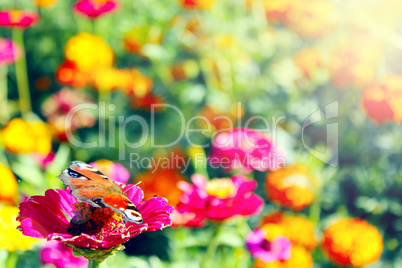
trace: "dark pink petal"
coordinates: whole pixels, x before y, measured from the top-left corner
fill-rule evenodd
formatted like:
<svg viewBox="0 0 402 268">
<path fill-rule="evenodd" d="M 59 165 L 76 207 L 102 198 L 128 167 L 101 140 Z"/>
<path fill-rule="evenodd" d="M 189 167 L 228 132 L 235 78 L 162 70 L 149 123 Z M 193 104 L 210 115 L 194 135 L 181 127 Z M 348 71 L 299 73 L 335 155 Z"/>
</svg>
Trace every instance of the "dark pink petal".
<svg viewBox="0 0 402 268">
<path fill-rule="evenodd" d="M 101 15 L 116 10 L 118 7 L 118 2 L 114 0 L 110 0 L 103 2 L 98 1 L 94 0 L 79 0 L 74 6 L 74 11 L 90 18 L 96 18 Z"/>
<path fill-rule="evenodd" d="M 51 233 L 66 233 L 69 222 L 65 215 L 67 215 L 71 217 L 72 205 L 76 201 L 74 197 L 63 190 L 47 190 L 44 196 L 34 196 L 26 201 L 21 203 L 19 207 L 20 211 L 19 215 L 16 219 L 22 223 L 18 228 L 25 235 L 41 238 L 44 238 Z"/>
<path fill-rule="evenodd" d="M 144 197 L 144 194 L 141 188 L 135 185 L 131 184 L 127 185 L 128 186 L 123 187 L 123 191 L 127 196 L 133 203 L 136 206 L 138 206 L 142 201 Z"/>
</svg>

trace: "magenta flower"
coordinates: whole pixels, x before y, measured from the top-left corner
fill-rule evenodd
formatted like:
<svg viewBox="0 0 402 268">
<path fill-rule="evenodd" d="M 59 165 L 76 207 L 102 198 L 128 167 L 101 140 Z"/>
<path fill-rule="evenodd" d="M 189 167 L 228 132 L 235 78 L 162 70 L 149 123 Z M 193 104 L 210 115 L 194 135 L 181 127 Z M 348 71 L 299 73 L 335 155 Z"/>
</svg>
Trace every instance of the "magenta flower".
<svg viewBox="0 0 402 268">
<path fill-rule="evenodd" d="M 227 132 L 218 134 L 213 141 L 212 145 L 212 149 L 209 160 L 212 166 L 220 166 L 229 172 L 233 170 L 242 170 L 245 174 L 255 170 L 261 171 L 276 170 L 285 164 L 285 153 L 278 145 L 274 144 L 270 138 L 264 134 L 255 130 L 246 128 L 236 128 Z"/>
<path fill-rule="evenodd" d="M 74 4 L 74 11 L 80 14 L 88 17 L 94 19 L 106 13 L 112 12 L 118 9 L 119 5 L 119 2 L 115 0 L 81 0 Z"/>
<path fill-rule="evenodd" d="M 48 241 L 53 240 L 61 241 L 77 249 L 90 250 L 99 250 L 105 252 L 110 249 L 112 250 L 128 240 L 146 231 L 153 231 L 160 230 L 171 225 L 171 220 L 170 215 L 173 211 L 173 207 L 167 205 L 167 199 L 160 197 L 154 197 L 142 203 L 144 195 L 142 190 L 138 187 L 134 185 L 121 186 L 126 195 L 138 209 L 142 216 L 143 220 L 142 224 L 137 224 L 129 222 L 124 222 L 121 215 L 108 208 L 96 208 L 92 207 L 86 203 L 78 203 L 75 197 L 69 193 L 69 189 L 65 190 L 57 189 L 51 189 L 46 191 L 45 196 L 34 196 L 19 205 L 20 213 L 17 219 L 21 223 L 18 229 L 25 235 L 40 238 L 46 238 Z"/>
<path fill-rule="evenodd" d="M 4 65 L 6 65 L 14 63 L 17 59 L 21 57 L 22 53 L 22 50 L 20 46 L 12 42 L 10 39 L 0 38 L 0 67 Z"/>
<path fill-rule="evenodd" d="M 4 10 L 0 11 L 0 26 L 7 27 L 16 27 L 24 29 L 29 27 L 36 23 L 39 19 L 39 14 L 35 12 L 16 10 Z"/>
<path fill-rule="evenodd" d="M 104 159 L 102 159 L 88 164 L 97 169 L 107 176 L 107 177 L 113 181 L 125 184 L 129 181 L 130 177 L 130 172 L 121 164 L 112 162 L 112 161 Z"/>
<path fill-rule="evenodd" d="M 253 192 L 257 185 L 256 181 L 248 179 L 242 175 L 236 175 L 231 178 L 216 178 L 209 181 L 201 175 L 195 174 L 191 179 L 194 184 L 184 182 L 179 182 L 179 188 L 184 192 L 180 198 L 180 202 L 177 206 L 178 212 L 183 213 L 189 212 L 195 214 L 196 219 L 205 218 L 217 221 L 223 221 L 237 215 L 246 216 L 254 215 L 259 213 L 263 206 L 263 200 Z"/>
<path fill-rule="evenodd" d="M 57 268 L 67 268 L 74 267 L 76 268 L 87 267 L 88 260 L 83 257 L 73 257 L 73 248 L 66 246 L 63 242 L 55 241 L 48 241 L 40 251 L 40 259 L 44 265 L 52 265 Z"/>
<path fill-rule="evenodd" d="M 266 232 L 262 229 L 255 229 L 246 239 L 246 245 L 252 256 L 261 260 L 266 263 L 274 262 L 281 260 L 287 260 L 291 258 L 291 249 L 292 245 L 289 239 L 284 236 L 279 236 L 275 237 L 271 242 L 266 239 Z"/>
</svg>

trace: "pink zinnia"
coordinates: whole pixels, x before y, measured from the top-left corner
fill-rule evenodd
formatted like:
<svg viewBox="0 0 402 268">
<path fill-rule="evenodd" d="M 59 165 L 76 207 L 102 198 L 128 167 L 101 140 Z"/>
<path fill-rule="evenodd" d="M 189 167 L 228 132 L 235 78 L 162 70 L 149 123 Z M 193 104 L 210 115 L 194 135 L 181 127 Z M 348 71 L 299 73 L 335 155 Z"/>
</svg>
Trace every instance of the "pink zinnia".
<svg viewBox="0 0 402 268">
<path fill-rule="evenodd" d="M 1 11 L 0 12 L 0 26 L 7 27 L 9 27 L 28 28 L 39 20 L 39 14 L 35 12 L 16 10 L 3 10 Z"/>
<path fill-rule="evenodd" d="M 83 267 L 87 267 L 88 261 L 83 257 L 73 257 L 73 248 L 66 246 L 63 242 L 57 241 L 49 241 L 44 245 L 40 251 L 40 258 L 43 264 L 47 265 L 51 265 L 57 268 L 66 268 L 73 267 L 78 268 Z"/>
<path fill-rule="evenodd" d="M 227 132 L 218 134 L 213 141 L 212 145 L 212 149 L 209 160 L 212 166 L 219 166 L 227 171 L 240 170 L 245 173 L 249 173 L 254 170 L 262 171 L 275 170 L 279 168 L 285 164 L 285 155 L 282 149 L 277 145 L 265 134 L 252 129 L 244 128 L 236 128 Z"/>
<path fill-rule="evenodd" d="M 113 181 L 125 184 L 129 181 L 130 177 L 130 173 L 123 165 L 119 163 L 115 163 L 109 160 L 103 159 L 93 162 L 88 164 L 100 171 L 110 179 Z"/>
<path fill-rule="evenodd" d="M 291 249 L 292 245 L 289 239 L 284 236 L 279 236 L 275 237 L 271 242 L 266 239 L 267 233 L 262 229 L 255 229 L 246 239 L 246 245 L 252 256 L 261 260 L 266 263 L 269 263 L 282 260 L 287 260 L 291 258 Z"/>
<path fill-rule="evenodd" d="M 236 175 L 231 178 L 217 178 L 209 180 L 198 174 L 194 174 L 191 179 L 193 184 L 185 182 L 179 182 L 179 188 L 184 192 L 180 198 L 180 202 L 177 206 L 178 212 L 183 213 L 189 212 L 195 214 L 196 219 L 205 218 L 217 221 L 223 221 L 237 215 L 244 216 L 256 215 L 260 212 L 263 206 L 263 200 L 257 195 L 252 192 L 257 186 L 257 182 L 253 180 L 248 179 L 242 175 Z"/>
<path fill-rule="evenodd" d="M 14 43 L 9 39 L 0 38 L 0 66 L 14 63 L 17 59 L 21 57 L 22 53 L 22 51 L 21 47 Z"/>
<path fill-rule="evenodd" d="M 46 238 L 48 241 L 53 240 L 61 241 L 76 249 L 87 250 L 99 250 L 103 252 L 111 251 L 130 239 L 146 231 L 156 231 L 172 225 L 170 215 L 173 211 L 173 207 L 167 205 L 167 199 L 160 197 L 155 197 L 143 202 L 144 195 L 142 190 L 138 187 L 134 185 L 121 185 L 123 190 L 126 195 L 138 209 L 142 216 L 143 220 L 142 224 L 137 224 L 129 222 L 124 222 L 121 215 L 108 208 L 95 208 L 85 203 L 78 203 L 75 197 L 71 195 L 69 190 L 53 189 L 47 190 L 44 196 L 34 196 L 19 205 L 20 213 L 17 219 L 21 223 L 18 228 L 25 235 L 40 238 Z"/>
<path fill-rule="evenodd" d="M 74 11 L 82 15 L 84 15 L 88 17 L 93 19 L 98 17 L 103 14 L 115 11 L 119 6 L 119 5 L 118 1 L 114 0 L 79 0 L 74 6 Z"/>
</svg>

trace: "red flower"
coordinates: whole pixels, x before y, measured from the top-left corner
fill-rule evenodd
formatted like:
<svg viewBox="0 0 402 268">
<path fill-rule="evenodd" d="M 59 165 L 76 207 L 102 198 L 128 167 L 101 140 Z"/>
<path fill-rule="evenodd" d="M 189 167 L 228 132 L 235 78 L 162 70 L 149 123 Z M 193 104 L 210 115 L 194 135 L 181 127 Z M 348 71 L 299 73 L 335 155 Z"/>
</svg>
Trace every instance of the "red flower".
<svg viewBox="0 0 402 268">
<path fill-rule="evenodd" d="M 155 197 L 143 202 L 142 201 L 144 196 L 143 191 L 138 187 L 133 185 L 121 186 L 127 196 L 137 207 L 143 218 L 143 223 L 139 225 L 129 222 L 125 222 L 119 214 L 107 208 L 95 208 L 85 203 L 78 203 L 75 197 L 69 193 L 69 189 L 65 190 L 57 189 L 51 189 L 46 191 L 45 196 L 34 196 L 19 205 L 20 213 L 16 219 L 22 223 L 18 228 L 24 235 L 51 240 L 62 241 L 73 247 L 86 250 L 93 249 L 103 250 L 112 249 L 143 232 L 160 230 L 171 225 L 171 220 L 170 215 L 173 211 L 173 207 L 167 205 L 167 199 L 160 197 Z"/>
<path fill-rule="evenodd" d="M 181 213 L 194 213 L 198 223 L 200 218 L 206 218 L 217 221 L 222 221 L 237 215 L 248 216 L 257 214 L 261 211 L 263 204 L 263 200 L 257 195 L 252 192 L 257 186 L 257 182 L 253 180 L 249 180 L 242 175 L 236 175 L 231 178 L 216 178 L 209 181 L 201 175 L 197 174 L 192 176 L 193 185 L 186 182 L 179 182 L 179 187 L 183 192 L 176 210 Z"/>
<path fill-rule="evenodd" d="M 7 27 L 11 27 L 28 28 L 39 20 L 39 14 L 35 12 L 16 10 L 2 10 L 4 11 L 0 11 L 0 26 Z"/>
<path fill-rule="evenodd" d="M 114 0 L 79 0 L 74 6 L 74 11 L 80 14 L 88 17 L 93 19 L 98 17 L 106 13 L 112 12 L 116 10 L 119 6 L 118 2 Z"/>
</svg>

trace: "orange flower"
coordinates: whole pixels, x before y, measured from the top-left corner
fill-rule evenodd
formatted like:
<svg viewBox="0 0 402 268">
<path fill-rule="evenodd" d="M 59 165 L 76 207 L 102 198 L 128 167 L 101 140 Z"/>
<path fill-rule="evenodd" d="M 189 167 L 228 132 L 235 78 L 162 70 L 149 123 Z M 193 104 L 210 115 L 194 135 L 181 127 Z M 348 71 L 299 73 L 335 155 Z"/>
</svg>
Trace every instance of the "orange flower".
<svg viewBox="0 0 402 268">
<path fill-rule="evenodd" d="M 180 0 L 182 7 L 186 9 L 200 9 L 205 10 L 210 9 L 213 5 L 215 1 L 216 0 Z"/>
<path fill-rule="evenodd" d="M 347 218 L 338 221 L 327 228 L 324 232 L 324 237 L 322 243 L 322 247 L 324 251 L 328 256 L 330 260 L 340 266 L 344 266 L 361 267 L 369 264 L 378 261 L 383 250 L 383 239 L 377 228 L 366 221 L 358 218 Z"/>
<path fill-rule="evenodd" d="M 132 70 L 131 68 L 132 83 L 127 88 L 126 93 L 129 95 L 133 95 L 138 98 L 142 98 L 148 95 L 151 91 L 153 86 L 153 82 L 152 79 L 146 76 L 142 75 L 142 73 L 138 70 L 133 68 Z"/>
<path fill-rule="evenodd" d="M 17 196 L 17 181 L 14 175 L 10 169 L 4 165 L 0 163 L 0 178 L 1 176 L 0 183 L 0 203 L 5 203 L 9 205 L 14 205 L 16 204 Z"/>
<path fill-rule="evenodd" d="M 40 121 L 32 122 L 33 123 L 27 122 L 20 118 L 15 118 L 9 122 L 5 128 L 1 131 L 3 143 L 6 149 L 7 150 L 13 153 L 32 153 L 36 152 L 44 155 L 48 155 L 51 150 L 51 143 L 52 135 L 50 130 L 48 126 L 44 123 Z"/>
<path fill-rule="evenodd" d="M 268 21 L 272 23 L 284 23 L 291 29 L 303 37 L 312 38 L 317 38 L 330 31 L 335 24 L 335 17 L 334 19 L 335 8 L 330 0 L 265 0 L 264 8 Z"/>
<path fill-rule="evenodd" d="M 291 0 L 265 0 L 264 5 L 266 15 L 269 22 L 273 23 L 277 23 L 284 22 L 286 19 L 287 12 L 290 8 Z"/>
<path fill-rule="evenodd" d="M 315 249 L 317 245 L 317 240 L 314 231 L 314 226 L 312 222 L 307 219 L 303 217 L 297 216 L 293 216 L 280 211 L 267 215 L 263 218 L 262 223 L 260 228 L 267 230 L 268 233 L 272 233 L 274 236 L 281 235 L 285 236 L 294 244 L 302 246 L 311 251 Z"/>
<path fill-rule="evenodd" d="M 174 79 L 177 81 L 190 79 L 196 77 L 199 73 L 199 68 L 198 63 L 194 60 L 184 60 L 186 61 L 178 62 L 174 63 L 171 70 L 171 73 Z"/>
<path fill-rule="evenodd" d="M 265 263 L 262 261 L 258 259 L 255 261 L 253 267 L 256 268 L 311 268 L 313 265 L 313 261 L 311 255 L 311 253 L 309 252 L 304 248 L 300 246 L 294 245 L 292 245 L 291 252 L 291 257 L 289 260 L 281 261 L 277 261 L 270 263 Z"/>
<path fill-rule="evenodd" d="M 59 0 L 35 0 L 36 5 L 39 7 L 50 7 L 55 5 L 58 1 Z"/>
<path fill-rule="evenodd" d="M 299 69 L 304 78 L 310 79 L 314 78 L 321 69 L 323 69 L 324 65 L 324 59 L 322 53 L 318 49 L 314 48 L 307 48 L 300 51 L 294 56 L 294 60 L 295 64 Z"/>
<path fill-rule="evenodd" d="M 377 70 L 377 65 L 383 54 L 381 47 L 381 44 L 366 33 L 356 33 L 353 37 L 349 37 L 341 41 L 333 51 L 331 52 L 329 66 L 332 81 L 337 87 L 342 89 L 350 86 L 357 87 L 364 87 L 370 84 L 374 80 Z"/>
<path fill-rule="evenodd" d="M 284 168 L 268 173 L 266 180 L 266 191 L 268 196 L 271 201 L 285 207 L 298 211 L 303 209 L 312 203 L 314 196 L 313 192 L 316 184 L 316 179 L 310 175 L 309 170 L 303 164 L 299 164 Z"/>
<path fill-rule="evenodd" d="M 391 120 L 397 123 L 402 123 L 402 107 L 399 105 L 402 101 L 402 76 L 396 75 L 388 75 L 375 84 L 366 88 L 362 94 L 363 101 L 363 105 L 368 117 L 374 121 L 380 124 L 384 123 L 386 121 Z"/>
<path fill-rule="evenodd" d="M 75 63 L 70 61 L 64 61 L 58 68 L 56 72 L 56 78 L 58 82 L 65 85 L 69 85 L 75 88 L 82 88 L 86 86 L 87 86 L 90 81 L 90 73 L 80 71 Z"/>
<path fill-rule="evenodd" d="M 176 206 L 182 193 L 182 191 L 176 185 L 181 181 L 185 181 L 186 179 L 182 173 L 179 170 L 170 168 L 157 168 L 154 170 L 149 170 L 143 173 L 138 177 L 137 182 L 141 181 L 140 186 L 146 194 L 155 195 L 163 195 L 168 201 L 170 205 Z"/>
</svg>

